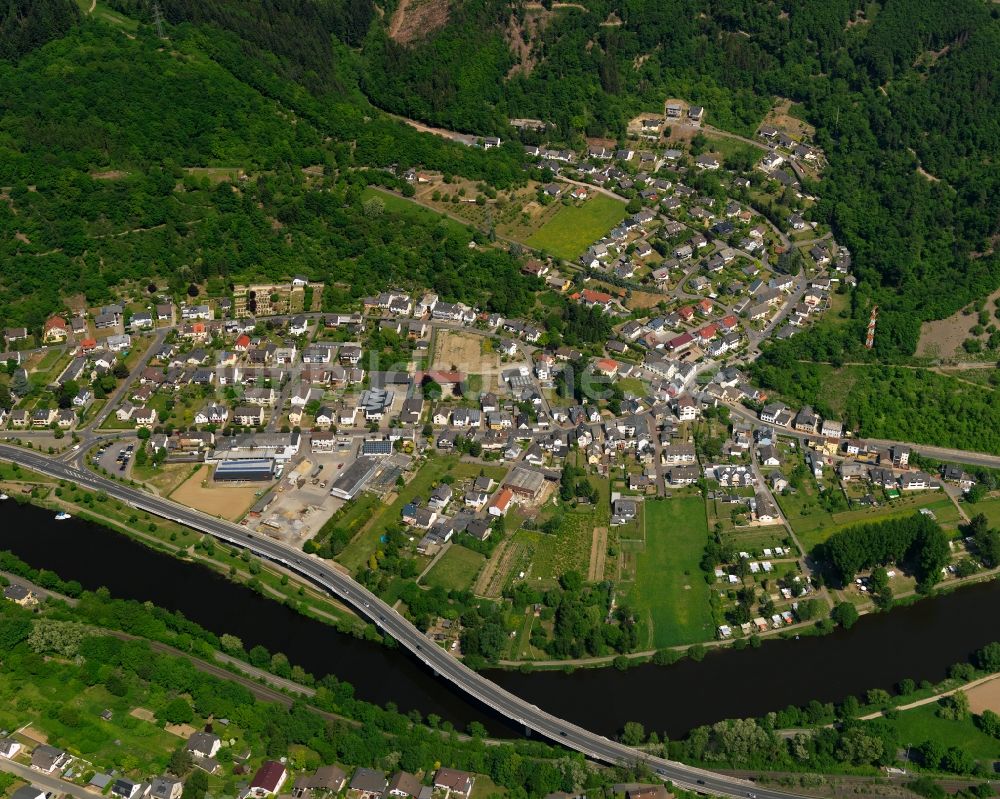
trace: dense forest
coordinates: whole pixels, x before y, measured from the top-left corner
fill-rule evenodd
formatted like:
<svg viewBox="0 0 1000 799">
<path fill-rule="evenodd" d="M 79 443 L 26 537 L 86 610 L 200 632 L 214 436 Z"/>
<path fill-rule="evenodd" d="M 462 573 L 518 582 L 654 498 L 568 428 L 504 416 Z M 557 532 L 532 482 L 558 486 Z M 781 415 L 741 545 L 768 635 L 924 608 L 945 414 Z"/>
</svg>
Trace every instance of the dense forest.
<svg viewBox="0 0 1000 799">
<path fill-rule="evenodd" d="M 434 287 L 445 300 L 466 302 L 508 314 L 522 313 L 530 303 L 537 282 L 520 274 L 516 259 L 490 247 L 469 248 L 471 233 L 416 217 L 385 224 L 395 214 L 378 203 L 366 204 L 361 192 L 370 181 L 401 187 L 384 172 L 366 173 L 362 166 L 427 166 L 505 186 L 524 179 L 519 159 L 450 144 L 378 117 L 365 120 L 355 104 L 320 113 L 308 96 L 301 102 L 305 119 L 206 56 L 209 45 L 221 51 L 235 46 L 223 31 L 210 38 L 191 27 L 173 31 L 170 53 L 144 28 L 134 40 L 105 25 L 87 21 L 46 46 L 0 65 L 0 198 L 0 318 L 37 329 L 69 293 L 82 292 L 92 304 L 111 299 L 113 287 L 130 280 L 144 286 L 152 276 L 178 294 L 190 283 L 211 282 L 220 292 L 228 282 L 254 277 L 281 280 L 298 271 L 340 287 L 323 293 L 328 308 L 393 284 Z M 296 89 L 273 71 L 269 79 L 292 99 Z M 320 167 L 320 175 L 302 173 L 307 166 Z M 336 136 L 331 136 L 329 117 L 336 116 Z"/>
<path fill-rule="evenodd" d="M 913 442 L 1000 454 L 1000 392 L 933 371 L 896 366 L 863 365 L 839 367 L 796 360 L 785 348 L 773 348 L 766 351 L 751 369 L 755 381 L 795 406 L 810 404 L 824 417 L 844 420 L 848 428 L 865 437 Z"/>
</svg>

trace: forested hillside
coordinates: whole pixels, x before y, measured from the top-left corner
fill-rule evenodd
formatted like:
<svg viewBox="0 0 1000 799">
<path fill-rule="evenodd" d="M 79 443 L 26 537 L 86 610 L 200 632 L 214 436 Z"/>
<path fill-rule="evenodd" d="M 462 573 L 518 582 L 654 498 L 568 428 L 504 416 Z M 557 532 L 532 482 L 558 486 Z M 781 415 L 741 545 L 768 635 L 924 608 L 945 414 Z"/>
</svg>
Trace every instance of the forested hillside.
<svg viewBox="0 0 1000 799">
<path fill-rule="evenodd" d="M 505 185 L 523 179 L 519 154 L 490 154 L 447 143 L 372 114 L 367 120 L 360 99 L 336 95 L 336 102 L 322 102 L 285 77 L 285 67 L 264 57 L 243 57 L 244 80 L 228 69 L 244 46 L 234 35 L 209 25 L 172 28 L 169 49 L 144 27 L 134 39 L 108 25 L 87 20 L 59 38 L 0 66 L 0 264 L 0 319 L 36 328 L 72 293 L 83 292 L 91 303 L 111 299 L 113 287 L 130 280 L 143 287 L 153 277 L 182 294 L 191 282 L 214 281 L 217 289 L 234 280 L 255 277 L 281 279 L 299 271 L 338 286 L 323 294 L 328 308 L 391 283 L 436 287 L 443 297 L 514 313 L 526 307 L 534 282 L 520 274 L 515 259 L 495 250 L 468 248 L 471 234 L 416 219 L 386 225 L 386 210 L 362 202 L 366 165 L 427 166 Z M 392 180 L 380 172 L 373 181 Z"/>
<path fill-rule="evenodd" d="M 253 227 L 198 193 L 217 198 L 225 193 L 184 183 L 182 192 L 170 191 L 191 167 L 225 167 L 268 173 L 304 205 L 312 205 L 300 168 L 319 164 L 346 199 L 346 172 L 358 166 L 423 166 L 506 187 L 523 180 L 521 151 L 507 126 L 509 116 L 538 117 L 555 124 L 555 139 L 580 144 L 584 135 L 622 136 L 627 120 L 640 111 L 661 111 L 665 97 L 680 97 L 707 107 L 709 124 L 751 135 L 776 95 L 799 102 L 829 159 L 811 215 L 851 249 L 860 285 L 854 296 L 854 321 L 817 341 L 805 336 L 780 345 L 795 356 L 860 357 L 858 325 L 875 302 L 882 308 L 875 355 L 888 360 L 913 353 L 921 320 L 942 317 L 1000 285 L 1000 260 L 993 251 L 1000 220 L 1000 7 L 977 0 L 890 0 L 876 5 L 854 0 L 594 0 L 565 4 L 480 0 L 442 3 L 430 29 L 406 28 L 405 4 L 367 0 L 276 0 L 261 4 L 232 0 L 160 0 L 171 46 L 164 49 L 151 33 L 151 6 L 141 0 L 108 0 L 109 6 L 140 22 L 136 38 L 79 14 L 71 0 L 1 0 L 0 22 L 0 186 L 10 187 L 0 211 L 0 254 L 5 256 L 0 308 L 15 320 L 37 323 L 66 285 L 83 285 L 93 297 L 125 270 L 232 274 L 287 267 L 290 257 L 301 268 L 338 263 L 340 254 L 323 243 L 281 258 L 254 248 L 232 247 L 234 256 L 204 258 L 206 224 L 243 232 Z M 490 153 L 446 144 L 387 119 L 374 107 L 477 134 L 502 134 L 508 144 Z M 269 190 L 262 199 L 263 236 L 279 251 L 301 220 L 273 203 L 289 198 Z M 135 228 L 166 230 L 176 237 L 124 251 Z M 25 259 L 58 277 L 36 287 Z M 248 204 L 249 186 L 236 192 L 241 210 Z"/>
<path fill-rule="evenodd" d="M 0 60 L 13 60 L 68 31 L 78 19 L 80 13 L 72 0 L 0 0 Z"/>
</svg>

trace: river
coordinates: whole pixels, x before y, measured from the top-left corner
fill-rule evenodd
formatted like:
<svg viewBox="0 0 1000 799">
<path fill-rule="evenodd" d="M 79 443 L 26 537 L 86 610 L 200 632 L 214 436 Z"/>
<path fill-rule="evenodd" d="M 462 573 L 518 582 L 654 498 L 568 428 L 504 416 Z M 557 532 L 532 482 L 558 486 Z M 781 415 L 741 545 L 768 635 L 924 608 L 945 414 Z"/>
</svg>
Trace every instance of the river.
<svg viewBox="0 0 1000 799">
<path fill-rule="evenodd" d="M 759 648 L 711 653 L 701 662 L 686 660 L 664 668 L 648 664 L 620 672 L 614 669 L 578 669 L 574 673 L 494 671 L 488 675 L 501 685 L 545 709 L 602 734 L 613 735 L 630 719 L 677 739 L 693 727 L 725 718 L 755 716 L 812 700 L 833 701 L 877 687 L 890 688 L 902 678 L 940 680 L 949 666 L 990 641 L 1000 640 L 1000 617 L 991 611 L 1000 599 L 1000 582 L 994 581 L 862 619 L 852 629 L 825 636 L 767 642 Z M 11 501 L 3 504 L 0 544 L 37 568 L 47 568 L 92 590 L 105 585 L 115 597 L 147 601 L 181 613 L 211 631 L 239 636 L 247 648 L 260 644 L 319 676 L 330 673 L 354 685 L 357 697 L 379 704 L 393 702 L 404 712 L 414 709 L 435 714 L 463 729 L 472 721 L 482 722 L 493 735 L 513 735 L 522 732 L 436 678 L 404 652 L 357 639 L 301 615 L 203 567 L 148 548 L 105 527 L 76 519 L 56 523 L 51 512 Z"/>
</svg>

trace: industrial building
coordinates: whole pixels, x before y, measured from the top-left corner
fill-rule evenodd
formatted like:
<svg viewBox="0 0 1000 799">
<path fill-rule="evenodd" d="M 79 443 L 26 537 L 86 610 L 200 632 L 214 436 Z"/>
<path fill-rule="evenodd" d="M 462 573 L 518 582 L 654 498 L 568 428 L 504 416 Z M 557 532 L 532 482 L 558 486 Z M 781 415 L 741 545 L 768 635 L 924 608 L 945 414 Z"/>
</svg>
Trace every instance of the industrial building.
<svg viewBox="0 0 1000 799">
<path fill-rule="evenodd" d="M 541 472 L 517 466 L 503 483 L 504 487 L 510 488 L 513 493 L 523 498 L 531 500 L 536 499 L 541 491 L 545 481 L 545 475 Z"/>
<path fill-rule="evenodd" d="M 358 495 L 371 479 L 379 468 L 380 460 L 372 456 L 361 456 L 356 460 L 341 473 L 330 489 L 331 495 L 347 500 L 352 499 Z"/>
<path fill-rule="evenodd" d="M 215 469 L 213 479 L 218 482 L 236 482 L 269 481 L 274 477 L 275 460 L 271 458 L 241 458 L 220 461 Z"/>
</svg>

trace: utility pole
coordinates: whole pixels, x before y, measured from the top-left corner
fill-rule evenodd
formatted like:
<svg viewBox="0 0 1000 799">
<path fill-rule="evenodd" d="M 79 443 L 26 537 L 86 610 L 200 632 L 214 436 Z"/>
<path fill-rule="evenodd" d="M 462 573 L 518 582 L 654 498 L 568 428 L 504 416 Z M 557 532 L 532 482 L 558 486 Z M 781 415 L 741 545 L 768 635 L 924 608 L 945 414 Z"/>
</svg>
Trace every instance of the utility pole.
<svg viewBox="0 0 1000 799">
<path fill-rule="evenodd" d="M 167 38 L 164 32 L 162 15 L 158 1 L 154 0 L 153 5 L 153 16 L 158 38 L 163 39 Z"/>
<path fill-rule="evenodd" d="M 878 307 L 876 304 L 872 309 L 866 337 L 866 348 L 870 350 L 873 348 L 878 314 Z"/>
</svg>

